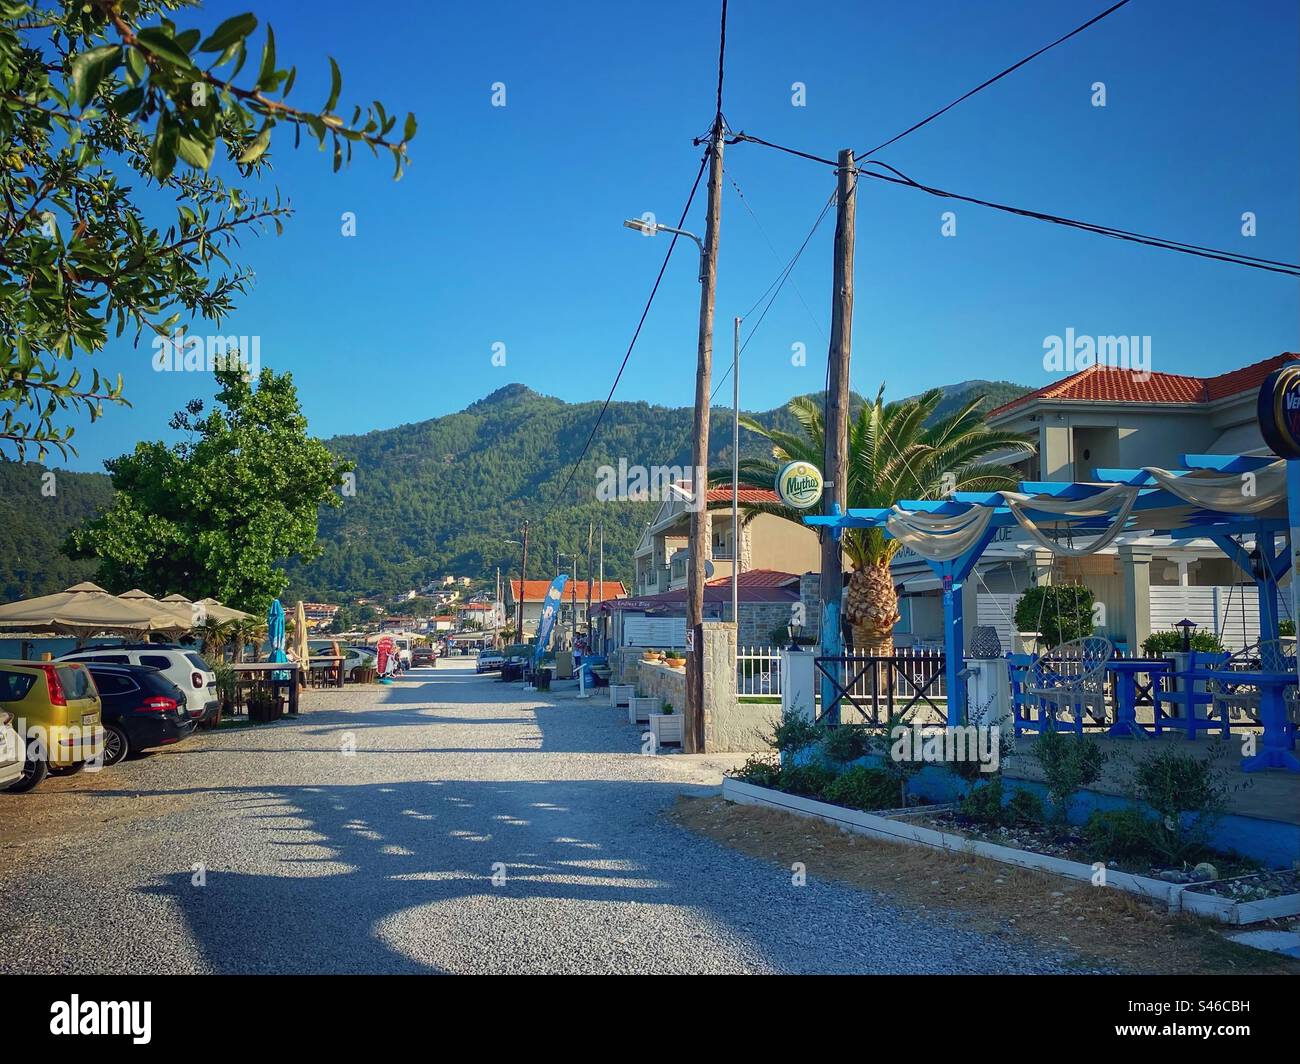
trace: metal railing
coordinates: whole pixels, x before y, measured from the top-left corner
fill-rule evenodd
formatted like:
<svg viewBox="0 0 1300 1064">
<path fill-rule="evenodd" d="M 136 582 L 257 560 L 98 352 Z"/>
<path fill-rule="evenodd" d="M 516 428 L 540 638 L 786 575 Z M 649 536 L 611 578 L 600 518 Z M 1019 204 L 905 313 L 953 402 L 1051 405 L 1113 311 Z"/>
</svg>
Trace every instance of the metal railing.
<svg viewBox="0 0 1300 1064">
<path fill-rule="evenodd" d="M 865 723 L 877 725 L 900 719 L 923 724 L 927 718 L 943 719 L 945 714 L 944 673 L 945 661 L 943 651 L 898 647 L 893 655 L 885 656 L 858 653 L 849 647 L 841 657 L 815 657 L 815 678 L 820 688 L 822 678 L 829 679 L 834 692 L 832 704 L 819 707 L 819 718 L 837 710 L 842 723 Z"/>
<path fill-rule="evenodd" d="M 742 696 L 756 696 L 777 695 L 781 694 L 781 648 L 769 646 L 738 647 L 736 666 L 737 670 L 737 695 Z"/>
</svg>

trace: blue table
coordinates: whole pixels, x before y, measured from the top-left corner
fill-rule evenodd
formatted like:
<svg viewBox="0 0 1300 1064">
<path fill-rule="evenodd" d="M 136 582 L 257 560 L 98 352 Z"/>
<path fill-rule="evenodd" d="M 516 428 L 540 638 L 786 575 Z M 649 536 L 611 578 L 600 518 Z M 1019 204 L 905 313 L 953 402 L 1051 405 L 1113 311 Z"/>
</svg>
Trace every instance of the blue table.
<svg viewBox="0 0 1300 1064">
<path fill-rule="evenodd" d="M 1114 659 L 1108 663 L 1107 670 L 1115 675 L 1115 699 L 1116 721 L 1106 732 L 1107 736 L 1142 738 L 1149 738 L 1149 733 L 1136 720 L 1137 688 L 1137 674 L 1142 673 L 1151 674 L 1151 688 L 1159 683 L 1160 674 L 1169 672 L 1173 664 L 1167 659 Z M 1153 690 L 1153 706 L 1155 702 L 1155 695 Z"/>
<path fill-rule="evenodd" d="M 1260 690 L 1260 722 L 1263 728 L 1259 753 L 1243 760 L 1241 768 L 1246 773 L 1268 768 L 1278 768 L 1300 774 L 1300 760 L 1294 752 L 1295 730 L 1288 720 L 1284 692 L 1286 688 L 1298 685 L 1295 672 L 1273 672 L 1257 670 L 1193 669 L 1174 674 L 1191 682 L 1199 681 L 1256 685 Z"/>
</svg>

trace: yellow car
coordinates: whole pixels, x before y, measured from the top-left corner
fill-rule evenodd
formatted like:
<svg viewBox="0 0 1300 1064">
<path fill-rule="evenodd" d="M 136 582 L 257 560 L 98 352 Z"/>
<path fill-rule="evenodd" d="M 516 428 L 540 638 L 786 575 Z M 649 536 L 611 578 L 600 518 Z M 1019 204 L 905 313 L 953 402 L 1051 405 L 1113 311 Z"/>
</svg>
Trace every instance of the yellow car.
<svg viewBox="0 0 1300 1064">
<path fill-rule="evenodd" d="M 70 774 L 80 771 L 88 762 L 102 759 L 104 734 L 101 724 L 101 702 L 92 677 L 84 664 L 76 662 L 37 662 L 22 660 L 0 660 L 0 708 L 14 717 L 12 725 L 26 745 L 24 765 L 20 777 L 7 788 L 10 793 L 32 790 L 51 771 L 57 774 Z"/>
</svg>

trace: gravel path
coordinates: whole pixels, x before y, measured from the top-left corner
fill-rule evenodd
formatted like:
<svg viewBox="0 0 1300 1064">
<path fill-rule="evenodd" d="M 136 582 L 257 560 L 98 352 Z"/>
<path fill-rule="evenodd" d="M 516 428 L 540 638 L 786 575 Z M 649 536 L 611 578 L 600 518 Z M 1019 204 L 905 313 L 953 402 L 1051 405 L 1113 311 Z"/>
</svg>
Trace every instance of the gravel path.
<svg viewBox="0 0 1300 1064">
<path fill-rule="evenodd" d="M 1046 972 L 1060 970 L 1065 958 L 907 913 L 884 898 L 818 879 L 811 859 L 806 886 L 793 886 L 789 871 L 739 854 L 685 831 L 658 815 L 680 795 L 715 790 L 725 759 L 639 755 L 637 734 L 603 697 L 584 703 L 567 696 L 535 696 L 458 664 L 415 671 L 391 687 L 309 692 L 300 721 L 202 735 L 172 750 L 89 775 L 49 782 L 27 796 L 0 795 L 9 844 L 0 849 L 0 972 Z M 23 821 L 43 801 L 76 817 L 76 831 L 48 821 L 25 835 Z"/>
</svg>

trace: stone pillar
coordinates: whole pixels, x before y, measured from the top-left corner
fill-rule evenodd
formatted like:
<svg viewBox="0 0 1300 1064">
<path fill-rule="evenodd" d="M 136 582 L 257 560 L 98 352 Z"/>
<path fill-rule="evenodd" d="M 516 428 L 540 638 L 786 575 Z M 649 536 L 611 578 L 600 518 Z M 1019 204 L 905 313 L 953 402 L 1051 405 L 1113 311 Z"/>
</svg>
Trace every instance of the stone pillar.
<svg viewBox="0 0 1300 1064">
<path fill-rule="evenodd" d="M 791 651 L 787 649 L 781 652 L 781 707 L 783 715 L 797 713 L 810 720 L 814 719 L 816 689 L 814 659 L 816 655 L 808 651 Z"/>
<path fill-rule="evenodd" d="M 705 620 L 702 626 L 701 664 L 703 691 L 703 740 L 701 753 L 718 749 L 716 734 L 719 717 L 728 718 L 734 715 L 738 699 L 736 667 L 737 641 L 737 629 L 735 623 Z"/>
<path fill-rule="evenodd" d="M 1150 566 L 1153 555 L 1153 548 L 1148 546 L 1125 544 L 1118 546 L 1118 554 L 1122 566 L 1126 613 L 1126 635 L 1130 653 L 1139 653 L 1142 641 L 1151 634 L 1150 608 Z"/>
<path fill-rule="evenodd" d="M 810 636 L 818 642 L 820 637 L 820 573 L 809 572 L 801 575 L 799 583 L 799 601 L 803 608 L 803 636 Z"/>
<path fill-rule="evenodd" d="M 1054 555 L 1049 549 L 1039 547 L 1029 551 L 1026 556 L 1026 560 L 1029 567 L 1031 586 L 1043 586 L 1052 584 L 1052 576 Z"/>
</svg>

